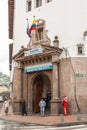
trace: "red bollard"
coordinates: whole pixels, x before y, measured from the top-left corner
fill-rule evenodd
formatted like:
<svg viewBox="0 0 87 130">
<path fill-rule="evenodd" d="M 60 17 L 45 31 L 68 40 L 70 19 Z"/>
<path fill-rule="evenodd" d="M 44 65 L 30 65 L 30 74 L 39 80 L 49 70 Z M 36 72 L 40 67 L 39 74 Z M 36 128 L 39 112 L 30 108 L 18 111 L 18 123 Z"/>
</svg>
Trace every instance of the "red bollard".
<svg viewBox="0 0 87 130">
<path fill-rule="evenodd" d="M 64 115 L 67 116 L 68 114 L 68 103 L 67 96 L 64 96 L 62 102 Z"/>
</svg>

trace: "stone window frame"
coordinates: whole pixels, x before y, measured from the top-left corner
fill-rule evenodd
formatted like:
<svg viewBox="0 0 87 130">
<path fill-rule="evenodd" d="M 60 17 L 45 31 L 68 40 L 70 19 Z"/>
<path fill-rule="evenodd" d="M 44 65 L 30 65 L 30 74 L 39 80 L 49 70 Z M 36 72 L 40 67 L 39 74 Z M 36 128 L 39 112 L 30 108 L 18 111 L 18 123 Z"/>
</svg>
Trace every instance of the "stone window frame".
<svg viewBox="0 0 87 130">
<path fill-rule="evenodd" d="M 42 40 L 43 38 L 43 25 L 41 28 L 40 26 L 37 30 L 38 37 L 39 39 L 37 40 Z"/>
<path fill-rule="evenodd" d="M 41 6 L 42 6 L 42 0 L 35 0 L 35 8 L 37 8 Z"/>
<path fill-rule="evenodd" d="M 26 12 L 32 11 L 32 0 L 26 0 Z M 43 0 L 34 0 L 34 7 L 37 8 L 43 5 Z M 45 4 L 46 3 L 52 2 L 52 0 L 45 0 Z"/>
<path fill-rule="evenodd" d="M 37 39 L 37 41 L 40 41 L 44 39 L 44 25 L 45 24 L 41 23 L 37 25 L 37 30 L 35 31 L 37 31 L 36 35 Z"/>
<path fill-rule="evenodd" d="M 26 0 L 26 11 L 28 12 L 32 10 L 32 0 Z"/>
<path fill-rule="evenodd" d="M 77 45 L 77 54 L 80 55 L 84 55 L 84 44 L 80 44 L 82 43 L 78 44 Z"/>
<path fill-rule="evenodd" d="M 46 3 L 52 2 L 52 0 L 46 0 Z"/>
</svg>

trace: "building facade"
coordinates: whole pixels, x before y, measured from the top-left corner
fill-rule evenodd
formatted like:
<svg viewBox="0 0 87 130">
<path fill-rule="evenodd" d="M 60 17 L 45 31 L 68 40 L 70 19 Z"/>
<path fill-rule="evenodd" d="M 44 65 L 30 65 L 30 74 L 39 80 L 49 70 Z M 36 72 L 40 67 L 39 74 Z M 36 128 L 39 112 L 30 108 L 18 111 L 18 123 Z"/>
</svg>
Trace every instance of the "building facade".
<svg viewBox="0 0 87 130">
<path fill-rule="evenodd" d="M 42 97 L 46 98 L 46 95 L 49 93 L 51 97 L 49 108 L 47 111 L 52 115 L 57 115 L 62 112 L 61 105 L 60 101 L 65 94 L 68 98 L 69 106 L 69 114 L 75 113 L 79 110 L 82 114 L 87 112 L 87 105 L 83 103 L 86 102 L 87 96 L 87 67 L 87 30 L 87 19 L 86 15 L 87 13 L 86 4 L 86 0 L 76 0 L 78 1 L 72 0 L 43 0 L 26 0 L 20 1 L 14 0 L 14 11 L 13 34 L 13 71 L 12 69 L 13 75 L 13 81 L 12 96 L 14 103 L 14 113 L 21 113 L 20 103 L 21 105 L 21 99 L 24 98 L 28 104 L 27 109 L 29 113 L 35 113 L 39 112 L 39 108 L 38 103 Z M 26 27 L 33 25 L 31 22 L 33 19 L 37 20 L 37 29 L 32 31 L 32 36 L 30 39 L 26 32 Z"/>
</svg>

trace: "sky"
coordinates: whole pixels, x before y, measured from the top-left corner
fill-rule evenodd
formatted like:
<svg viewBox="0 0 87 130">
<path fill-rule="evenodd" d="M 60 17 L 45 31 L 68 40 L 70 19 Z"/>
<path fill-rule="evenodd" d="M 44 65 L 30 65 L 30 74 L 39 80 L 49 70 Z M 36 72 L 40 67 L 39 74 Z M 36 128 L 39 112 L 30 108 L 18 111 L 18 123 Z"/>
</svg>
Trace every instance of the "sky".
<svg viewBox="0 0 87 130">
<path fill-rule="evenodd" d="M 4 73 L 2 74 L 10 75 L 9 72 L 9 46 L 8 31 L 8 0 L 0 0 L 0 72 Z"/>
</svg>

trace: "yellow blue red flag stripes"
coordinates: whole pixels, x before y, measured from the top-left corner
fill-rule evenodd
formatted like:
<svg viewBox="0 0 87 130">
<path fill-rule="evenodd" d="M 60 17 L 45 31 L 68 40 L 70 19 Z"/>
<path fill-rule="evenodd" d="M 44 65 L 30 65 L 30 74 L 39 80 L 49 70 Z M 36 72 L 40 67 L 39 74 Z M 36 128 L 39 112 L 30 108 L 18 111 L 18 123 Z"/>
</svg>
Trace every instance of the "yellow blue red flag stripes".
<svg viewBox="0 0 87 130">
<path fill-rule="evenodd" d="M 36 21 L 34 16 L 34 21 L 33 19 L 32 24 L 30 28 L 29 27 L 29 23 L 27 18 L 27 22 L 26 33 L 30 38 L 31 36 L 31 32 L 32 30 L 36 30 Z"/>
<path fill-rule="evenodd" d="M 29 30 L 28 31 L 28 36 L 31 37 L 31 32 L 32 30 L 36 30 L 36 21 L 35 18 L 32 22 L 32 24 Z"/>
</svg>

